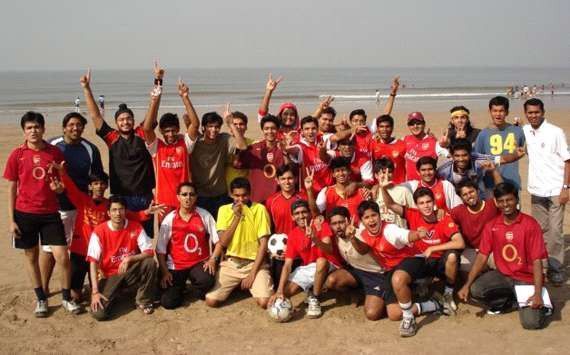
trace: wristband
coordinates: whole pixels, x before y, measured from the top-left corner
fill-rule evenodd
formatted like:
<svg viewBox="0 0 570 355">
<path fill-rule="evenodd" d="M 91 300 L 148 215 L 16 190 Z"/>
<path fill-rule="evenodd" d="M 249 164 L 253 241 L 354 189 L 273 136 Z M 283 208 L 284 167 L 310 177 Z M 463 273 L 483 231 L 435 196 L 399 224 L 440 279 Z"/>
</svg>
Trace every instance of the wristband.
<svg viewBox="0 0 570 355">
<path fill-rule="evenodd" d="M 101 293 L 97 291 L 98 292 L 92 292 L 92 296 L 99 294 Z"/>
<path fill-rule="evenodd" d="M 495 156 L 494 159 L 494 163 L 496 167 L 499 167 L 501 164 L 501 156 Z"/>
</svg>

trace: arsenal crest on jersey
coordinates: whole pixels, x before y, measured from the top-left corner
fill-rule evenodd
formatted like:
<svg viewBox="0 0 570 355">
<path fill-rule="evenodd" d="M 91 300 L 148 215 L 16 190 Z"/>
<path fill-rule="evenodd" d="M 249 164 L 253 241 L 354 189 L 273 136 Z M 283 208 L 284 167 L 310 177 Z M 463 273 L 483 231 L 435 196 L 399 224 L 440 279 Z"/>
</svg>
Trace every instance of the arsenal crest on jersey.
<svg viewBox="0 0 570 355">
<path fill-rule="evenodd" d="M 514 238 L 513 232 L 511 231 L 509 231 L 505 233 L 505 237 L 507 241 L 512 241 Z"/>
<path fill-rule="evenodd" d="M 34 155 L 32 159 L 33 160 L 33 164 L 35 165 L 39 165 L 41 162 L 41 156 L 39 155 Z"/>
<path fill-rule="evenodd" d="M 422 150 L 428 150 L 430 144 L 428 143 L 422 143 Z"/>
</svg>

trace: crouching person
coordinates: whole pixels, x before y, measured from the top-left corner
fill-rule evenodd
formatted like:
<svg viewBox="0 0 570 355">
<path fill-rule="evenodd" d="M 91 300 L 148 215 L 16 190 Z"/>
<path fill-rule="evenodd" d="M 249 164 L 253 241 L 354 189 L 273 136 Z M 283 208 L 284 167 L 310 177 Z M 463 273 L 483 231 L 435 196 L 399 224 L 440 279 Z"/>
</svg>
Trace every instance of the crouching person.
<svg viewBox="0 0 570 355">
<path fill-rule="evenodd" d="M 542 232 L 539 223 L 531 217 L 517 210 L 518 198 L 518 192 L 514 186 L 508 183 L 503 183 L 496 186 L 494 193 L 497 206 L 502 213 L 489 222 L 485 228 L 482 235 L 478 254 L 465 284 L 457 294 L 460 299 L 467 301 L 469 296 L 488 309 L 489 314 L 498 314 L 518 308 L 521 323 L 524 329 L 539 329 L 544 327 L 546 315 L 551 311 L 544 307 L 542 295 L 543 289 L 543 270 L 542 259 L 546 259 L 547 255 Z M 534 290 L 526 300 L 517 299 L 516 290 L 519 285 L 533 286 Z M 491 253 L 494 258 L 496 269 L 481 274 Z"/>
<path fill-rule="evenodd" d="M 97 320 L 101 321 L 109 318 L 112 305 L 119 293 L 123 288 L 137 285 L 136 304 L 145 314 L 151 314 L 153 310 L 153 302 L 156 296 L 157 286 L 156 278 L 157 274 L 157 267 L 153 257 L 154 253 L 151 240 L 138 222 L 126 219 L 126 202 L 121 196 L 112 196 L 109 200 L 109 208 L 108 212 L 110 220 L 99 225 L 95 228 L 90 238 L 87 258 L 90 263 L 90 275 L 92 283 L 92 293 L 91 304 L 92 316 Z M 103 278 L 98 280 L 99 272 Z"/>
<path fill-rule="evenodd" d="M 212 243 L 218 242 L 218 236 L 214 219 L 209 212 L 196 206 L 197 196 L 196 188 L 192 183 L 184 182 L 177 187 L 178 209 L 169 213 L 163 220 L 160 229 L 156 248 L 161 274 L 161 286 L 164 290 L 161 297 L 161 305 L 167 309 L 173 309 L 178 307 L 182 304 L 187 279 L 191 282 L 190 294 L 193 298 L 204 299 L 206 293 L 214 286 L 216 265 L 215 258 L 210 256 L 212 252 Z"/>
</svg>

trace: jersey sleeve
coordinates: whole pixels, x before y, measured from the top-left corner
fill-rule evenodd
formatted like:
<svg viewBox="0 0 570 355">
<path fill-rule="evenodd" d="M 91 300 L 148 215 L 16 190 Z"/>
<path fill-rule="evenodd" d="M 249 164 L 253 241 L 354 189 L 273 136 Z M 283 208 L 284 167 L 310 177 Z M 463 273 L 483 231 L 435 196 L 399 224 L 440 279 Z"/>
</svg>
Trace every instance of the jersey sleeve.
<svg viewBox="0 0 570 355">
<path fill-rule="evenodd" d="M 401 228 L 394 224 L 388 224 L 384 229 L 384 236 L 388 242 L 398 249 L 401 249 L 405 247 L 409 244 L 409 230 Z"/>
<path fill-rule="evenodd" d="M 160 226 L 157 241 L 156 248 L 156 252 L 163 255 L 167 254 L 167 248 L 171 237 L 172 225 L 172 219 L 170 213 L 163 221 Z"/>
<path fill-rule="evenodd" d="M 210 240 L 212 244 L 216 244 L 219 240 L 219 237 L 218 232 L 216 226 L 216 222 L 211 214 L 207 211 L 203 209 L 199 208 L 197 208 L 197 210 L 201 217 L 206 230 L 209 236 Z"/>
<path fill-rule="evenodd" d="M 86 207 L 90 205 L 92 200 L 90 196 L 89 196 L 79 189 L 70 177 L 65 172 L 61 174 L 61 179 L 65 188 L 65 193 L 70 202 L 77 208 L 82 208 Z"/>
<path fill-rule="evenodd" d="M 545 247 L 545 243 L 542 230 L 537 222 L 532 217 L 528 217 L 532 222 L 528 231 L 525 231 L 530 234 L 529 253 L 530 261 L 545 259 L 549 256 L 548 255 Z"/>
<path fill-rule="evenodd" d="M 193 140 L 192 139 L 187 132 L 182 136 L 184 137 L 184 141 L 188 154 L 191 154 L 193 150 L 195 145 L 198 138 L 197 138 Z"/>
<path fill-rule="evenodd" d="M 115 142 L 119 135 L 117 131 L 113 129 L 104 121 L 100 129 L 96 131 L 97 135 L 102 138 L 109 147 Z"/>
<path fill-rule="evenodd" d="M 285 258 L 288 259 L 294 259 L 298 257 L 299 255 L 298 249 L 294 241 L 295 236 L 294 235 L 294 230 L 289 233 L 287 240 L 287 246 L 285 252 Z"/>
<path fill-rule="evenodd" d="M 442 183 L 444 187 L 444 191 L 446 199 L 446 204 L 448 208 L 450 210 L 459 205 L 463 203 L 459 196 L 457 194 L 453 185 L 453 184 L 446 180 L 445 179 Z"/>
<path fill-rule="evenodd" d="M 157 154 L 158 146 L 158 138 L 154 138 L 156 139 L 152 142 L 153 143 L 147 144 L 145 140 L 145 145 L 151 157 L 155 158 Z"/>
<path fill-rule="evenodd" d="M 18 179 L 18 150 L 14 150 L 10 155 L 8 158 L 4 171 L 4 175 L 3 176 L 6 180 L 11 181 L 17 181 Z"/>
<path fill-rule="evenodd" d="M 258 217 L 257 226 L 257 235 L 258 239 L 268 236 L 271 234 L 271 227 L 269 215 L 267 211 L 263 205 L 259 204 L 259 206 L 262 210 Z"/>
<path fill-rule="evenodd" d="M 320 212 L 324 212 L 326 209 L 327 202 L 326 199 L 326 195 L 328 188 L 329 187 L 324 187 L 318 194 L 316 200 L 316 205 Z"/>
<path fill-rule="evenodd" d="M 226 205 L 219 208 L 218 213 L 216 227 L 217 231 L 224 231 L 228 229 L 231 223 L 231 221 L 233 217 L 233 212 L 231 208 L 231 205 Z"/>
<path fill-rule="evenodd" d="M 492 227 L 493 223 L 490 223 L 485 226 L 482 233 L 479 248 L 479 253 L 483 255 L 488 256 L 492 253 L 492 246 L 493 240 Z"/>
<path fill-rule="evenodd" d="M 360 168 L 360 172 L 363 182 L 366 183 L 370 184 L 374 182 L 373 171 L 372 162 L 371 160 L 367 160 Z"/>
<path fill-rule="evenodd" d="M 98 263 L 100 259 L 102 252 L 102 250 L 99 237 L 96 233 L 95 230 L 91 235 L 89 241 L 88 249 L 87 254 L 87 261 L 92 262 Z"/>
<path fill-rule="evenodd" d="M 448 157 L 449 155 L 449 151 L 446 149 L 440 146 L 439 143 L 436 143 L 435 146 L 436 155 L 442 157 Z"/>
<path fill-rule="evenodd" d="M 148 236 L 145 231 L 141 226 L 140 231 L 140 232 L 137 238 L 137 244 L 139 248 L 140 251 L 147 254 L 154 255 L 154 249 L 153 251 L 152 241 Z"/>
</svg>

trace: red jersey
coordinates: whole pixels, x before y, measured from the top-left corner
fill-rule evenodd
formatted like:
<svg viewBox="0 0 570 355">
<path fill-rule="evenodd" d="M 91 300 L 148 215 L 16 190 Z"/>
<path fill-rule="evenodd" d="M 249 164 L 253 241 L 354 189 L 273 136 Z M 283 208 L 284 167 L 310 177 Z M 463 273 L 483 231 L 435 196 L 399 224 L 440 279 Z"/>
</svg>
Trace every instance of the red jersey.
<svg viewBox="0 0 570 355">
<path fill-rule="evenodd" d="M 357 209 L 359 204 L 364 200 L 363 193 L 363 189 L 359 189 L 352 195 L 345 198 L 341 197 L 337 192 L 334 185 L 323 188 L 319 193 L 316 199 L 316 203 L 319 210 L 327 214 L 332 211 L 333 207 L 341 206 L 345 207 L 350 211 L 351 216 L 355 218 L 355 222 L 358 223 L 359 221 Z"/>
<path fill-rule="evenodd" d="M 190 181 L 190 166 L 189 162 L 190 156 L 194 143 L 187 134 L 179 136 L 177 140 L 172 144 L 167 144 L 162 140 L 158 138 L 150 145 L 147 147 L 153 159 L 156 172 L 156 202 L 172 207 L 177 207 L 178 203 L 176 190 L 180 183 Z"/>
<path fill-rule="evenodd" d="M 355 153 L 358 160 L 363 158 L 370 159 L 371 155 L 370 146 L 373 139 L 371 132 L 367 128 L 366 132 L 358 133 L 354 135 L 355 149 Z"/>
<path fill-rule="evenodd" d="M 382 223 L 381 232 L 377 235 L 372 235 L 365 229 L 360 232 L 358 238 L 368 245 L 371 249 L 372 255 L 379 264 L 387 271 L 391 270 L 396 266 L 404 259 L 414 255 L 414 251 L 408 245 L 408 237 L 409 231 L 399 227 L 394 224 L 388 224 Z"/>
<path fill-rule="evenodd" d="M 536 260 L 546 259 L 548 257 L 542 231 L 537 221 L 529 215 L 519 212 L 514 222 L 509 225 L 505 224 L 503 215 L 499 215 L 489 222 L 487 224 L 483 231 L 479 247 L 479 252 L 484 255 L 489 256 L 492 252 L 494 261 L 499 272 L 506 276 L 516 280 L 528 283 L 533 283 L 533 262 Z"/>
<path fill-rule="evenodd" d="M 57 195 L 50 187 L 50 179 L 56 176 L 49 167 L 50 163 L 54 162 L 61 163 L 64 159 L 63 153 L 56 147 L 44 141 L 44 148 L 38 151 L 30 149 L 26 143 L 13 150 L 7 160 L 4 174 L 4 178 L 9 181 L 17 182 L 15 209 L 21 212 L 36 214 L 50 214 L 58 212 L 59 206 Z"/>
<path fill-rule="evenodd" d="M 322 160 L 319 155 L 319 149 L 317 145 L 313 143 L 309 143 L 304 139 L 302 139 L 298 145 L 299 149 L 299 162 L 302 162 L 301 180 L 305 178 L 307 168 L 315 170 L 314 171 L 313 189 L 316 194 L 323 188 L 333 184 L 333 180 L 332 173 L 327 163 Z"/>
<path fill-rule="evenodd" d="M 268 197 L 276 192 L 278 187 L 275 173 L 276 169 L 285 164 L 285 158 L 282 150 L 276 145 L 272 148 L 268 148 L 265 140 L 251 144 L 246 150 L 241 152 L 239 157 L 243 169 L 249 169 L 249 180 L 251 185 L 255 187 L 251 192 L 251 200 L 255 202 L 264 202 Z M 268 174 L 271 170 L 266 170 L 268 167 L 273 169 L 272 175 Z"/>
<path fill-rule="evenodd" d="M 434 196 L 434 202 L 437 207 L 446 211 L 446 212 L 450 212 L 446 202 L 446 196 L 442 180 L 436 178 L 436 182 L 432 185 L 428 185 L 421 180 L 418 181 L 418 187 L 424 187 L 428 188 L 433 192 Z"/>
<path fill-rule="evenodd" d="M 294 202 L 301 199 L 307 200 L 307 196 L 305 192 L 297 192 L 289 198 L 287 198 L 279 191 L 270 196 L 266 201 L 265 205 L 273 223 L 273 233 L 280 233 L 289 234 L 295 227 L 295 223 L 292 216 L 291 207 Z"/>
<path fill-rule="evenodd" d="M 405 156 L 406 165 L 405 169 L 406 173 L 406 180 L 419 180 L 420 178 L 416 168 L 416 162 L 421 158 L 427 156 L 437 159 L 436 145 L 438 144 L 436 138 L 427 134 L 421 139 L 416 138 L 414 135 L 408 135 L 404 137 L 404 141 L 406 149 Z"/>
<path fill-rule="evenodd" d="M 305 230 L 300 228 L 297 226 L 288 234 L 287 243 L 287 247 L 285 253 L 285 258 L 289 258 L 294 259 L 299 257 L 302 261 L 302 265 L 307 265 L 313 263 L 320 257 L 325 257 L 329 262 L 338 267 L 342 264 L 336 243 L 333 241 L 332 232 L 327 222 L 322 224 L 320 231 L 316 231 L 316 235 L 319 240 L 329 237 L 333 246 L 333 254 L 328 254 L 319 249 L 305 233 Z"/>
<path fill-rule="evenodd" d="M 406 161 L 405 157 L 406 149 L 406 143 L 399 139 L 394 139 L 389 143 L 384 143 L 379 140 L 373 139 L 371 142 L 370 148 L 373 160 L 377 160 L 381 158 L 388 158 L 394 164 L 393 181 L 396 184 L 403 183 L 406 179 Z"/>
<path fill-rule="evenodd" d="M 428 247 L 443 244 L 449 242 L 454 234 L 459 233 L 459 229 L 452 219 L 450 215 L 446 213 L 444 217 L 439 221 L 432 223 L 426 222 L 419 210 L 411 208 L 406 208 L 405 213 L 405 217 L 411 230 L 417 231 L 422 229 L 427 231 L 427 237 L 415 241 L 413 247 L 417 255 L 418 254 L 422 254 Z M 438 258 L 443 255 L 443 251 L 439 251 L 437 252 L 431 253 L 430 258 Z"/>
<path fill-rule="evenodd" d="M 209 258 L 211 253 L 211 244 L 218 242 L 218 235 L 216 229 L 216 223 L 212 216 L 207 211 L 197 207 L 191 214 L 188 222 L 180 217 L 179 210 L 172 211 L 165 217 L 161 224 L 156 248 L 156 252 L 159 254 L 167 255 L 167 265 L 169 270 L 181 270 L 190 268 L 199 263 Z"/>
<path fill-rule="evenodd" d="M 351 181 L 358 182 L 363 182 L 367 184 L 373 185 L 375 181 L 373 174 L 373 169 L 372 160 L 364 156 L 360 156 L 360 159 L 355 152 L 350 159 L 350 175 Z M 339 151 L 334 151 L 334 157 L 342 157 Z"/>
<path fill-rule="evenodd" d="M 483 202 L 484 204 L 482 210 L 477 213 L 475 213 L 469 210 L 466 205 L 461 205 L 457 206 L 450 211 L 450 213 L 453 219 L 459 226 L 463 237 L 468 246 L 479 249 L 482 233 L 482 232 L 487 223 L 500 214 L 493 199 L 488 199 Z"/>
<path fill-rule="evenodd" d="M 110 221 L 102 223 L 95 228 L 90 238 L 87 257 L 87 261 L 98 263 L 101 271 L 105 277 L 109 277 L 118 273 L 119 266 L 124 258 L 141 253 L 154 254 L 152 246 L 152 240 L 148 237 L 143 228 L 139 223 L 131 220 L 126 220 L 123 228 L 119 230 L 113 230 L 112 225 Z"/>
</svg>

